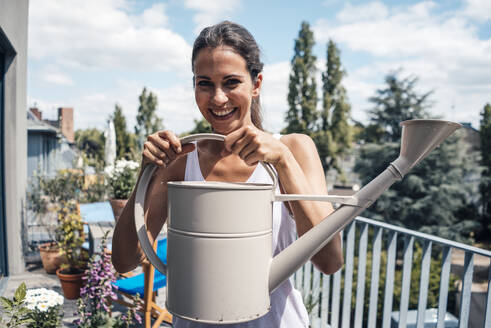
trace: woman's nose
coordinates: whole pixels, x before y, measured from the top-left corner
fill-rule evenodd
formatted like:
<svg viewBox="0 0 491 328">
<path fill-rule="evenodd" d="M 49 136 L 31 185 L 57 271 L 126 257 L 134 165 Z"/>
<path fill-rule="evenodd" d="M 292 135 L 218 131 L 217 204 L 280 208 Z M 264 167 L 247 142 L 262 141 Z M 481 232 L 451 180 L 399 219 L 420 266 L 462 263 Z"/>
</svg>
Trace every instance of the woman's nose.
<svg viewBox="0 0 491 328">
<path fill-rule="evenodd" d="M 220 88 L 216 88 L 212 99 L 214 105 L 220 106 L 224 104 L 228 101 L 228 98 L 225 92 Z"/>
</svg>

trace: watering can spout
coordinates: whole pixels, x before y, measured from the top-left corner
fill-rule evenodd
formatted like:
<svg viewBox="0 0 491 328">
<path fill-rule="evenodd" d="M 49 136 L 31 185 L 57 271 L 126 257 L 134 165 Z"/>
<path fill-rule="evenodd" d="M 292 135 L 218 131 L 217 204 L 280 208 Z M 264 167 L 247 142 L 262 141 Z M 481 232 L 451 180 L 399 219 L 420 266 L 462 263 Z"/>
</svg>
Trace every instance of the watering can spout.
<svg viewBox="0 0 491 328">
<path fill-rule="evenodd" d="M 269 274 L 269 292 L 273 291 L 285 280 L 329 242 L 332 238 L 352 221 L 358 215 L 369 206 L 387 189 L 394 183 L 400 180 L 417 164 L 456 130 L 462 126 L 453 122 L 438 120 L 409 120 L 401 123 L 402 131 L 400 155 L 387 169 L 356 193 L 356 205 L 343 205 L 299 238 L 293 243 L 272 259 Z"/>
</svg>

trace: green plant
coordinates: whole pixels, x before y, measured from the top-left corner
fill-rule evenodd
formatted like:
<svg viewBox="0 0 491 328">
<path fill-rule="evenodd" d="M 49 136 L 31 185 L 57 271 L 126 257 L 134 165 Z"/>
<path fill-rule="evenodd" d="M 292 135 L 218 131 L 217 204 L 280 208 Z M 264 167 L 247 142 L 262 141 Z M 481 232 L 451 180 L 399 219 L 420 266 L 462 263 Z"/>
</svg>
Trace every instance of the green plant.
<svg viewBox="0 0 491 328">
<path fill-rule="evenodd" d="M 108 166 L 105 171 L 107 176 L 108 185 L 110 190 L 110 197 L 116 199 L 128 199 L 136 183 L 137 177 L 137 172 L 140 165 L 136 162 L 122 159 L 117 161 L 114 166 Z"/>
<path fill-rule="evenodd" d="M 73 201 L 63 201 L 58 209 L 58 219 L 59 225 L 56 231 L 58 244 L 60 251 L 67 259 L 67 264 L 62 264 L 61 268 L 63 269 L 65 273 L 78 273 L 85 268 L 87 261 L 87 254 L 83 251 L 82 246 L 84 241 L 83 226 L 83 222 L 81 217 L 78 213 L 76 203 Z"/>
<path fill-rule="evenodd" d="M 61 326 L 61 317 L 59 313 L 64 301 L 64 297 L 54 291 L 43 288 L 38 288 L 36 289 L 31 289 L 27 290 L 25 301 L 27 306 L 31 311 L 28 316 L 35 322 L 28 324 L 28 328 L 55 328 Z"/>
<path fill-rule="evenodd" d="M 114 289 L 117 288 L 112 285 L 116 279 L 112 269 L 110 255 L 105 251 L 107 236 L 107 232 L 102 240 L 99 251 L 92 256 L 89 262 L 88 267 L 83 278 L 85 285 L 80 291 L 81 298 L 77 301 L 78 308 L 76 314 L 78 318 L 74 322 L 78 327 L 83 328 L 102 327 L 125 328 L 131 327 L 134 320 L 141 324 L 141 318 L 136 311 L 138 307 L 141 307 L 141 300 L 138 295 L 131 298 L 131 305 L 126 313 L 113 319 L 110 315 L 112 307 L 111 300 L 117 298 Z"/>
<path fill-rule="evenodd" d="M 28 309 L 25 303 L 26 291 L 26 287 L 25 283 L 21 283 L 16 290 L 12 299 L 4 297 L 0 297 L 0 327 L 4 327 L 9 328 L 19 327 L 30 324 L 34 323 L 34 320 L 30 316 L 31 310 Z"/>
</svg>

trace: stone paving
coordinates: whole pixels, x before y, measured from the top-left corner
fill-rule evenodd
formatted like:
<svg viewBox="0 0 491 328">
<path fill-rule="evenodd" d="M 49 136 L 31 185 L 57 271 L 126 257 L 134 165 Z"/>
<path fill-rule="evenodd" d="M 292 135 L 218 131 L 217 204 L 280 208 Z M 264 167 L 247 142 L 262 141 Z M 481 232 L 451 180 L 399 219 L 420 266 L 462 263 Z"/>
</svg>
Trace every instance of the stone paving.
<svg viewBox="0 0 491 328">
<path fill-rule="evenodd" d="M 54 274 L 47 274 L 40 263 L 28 265 L 25 273 L 9 277 L 5 290 L 2 296 L 8 297 L 12 297 L 17 287 L 23 282 L 25 282 L 28 289 L 35 288 L 46 288 L 57 292 L 63 295 L 58 277 Z M 77 300 L 69 300 L 65 299 L 63 307 L 63 327 L 77 327 L 72 323 L 75 318 L 74 314 L 77 308 Z M 113 311 L 112 315 L 115 316 L 119 315 L 123 312 L 126 312 L 126 308 L 116 302 L 113 307 Z M 165 289 L 162 289 L 159 293 L 157 300 L 158 304 L 164 304 L 165 300 Z M 159 327 L 172 327 L 169 325 L 163 324 Z"/>
</svg>

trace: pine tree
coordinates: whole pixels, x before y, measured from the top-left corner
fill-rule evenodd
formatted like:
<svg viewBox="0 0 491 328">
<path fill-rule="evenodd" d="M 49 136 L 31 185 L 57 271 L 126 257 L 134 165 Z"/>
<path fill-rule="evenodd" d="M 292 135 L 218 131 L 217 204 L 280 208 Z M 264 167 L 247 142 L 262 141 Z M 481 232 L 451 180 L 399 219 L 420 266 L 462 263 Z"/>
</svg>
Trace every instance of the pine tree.
<svg viewBox="0 0 491 328">
<path fill-rule="evenodd" d="M 433 151 L 400 182 L 395 184 L 378 199 L 363 215 L 401 225 L 405 227 L 457 241 L 471 241 L 473 232 L 477 227 L 476 215 L 468 215 L 476 212 L 473 200 L 475 184 L 468 178 L 477 175 L 479 170 L 475 158 L 475 154 L 470 152 L 468 144 L 464 140 L 463 131 L 458 131 Z M 415 94 L 414 89 L 417 79 L 413 78 L 400 81 L 393 74 L 386 77 L 387 89 L 377 90 L 377 96 L 371 98 L 376 106 L 371 112 L 372 127 L 381 127 L 384 132 L 376 143 L 367 143 L 360 147 L 354 170 L 358 173 L 362 183 L 366 184 L 384 170 L 399 154 L 401 132 L 399 122 L 407 119 L 422 118 L 429 116 L 426 111 L 429 92 L 422 95 Z"/>
<path fill-rule="evenodd" d="M 162 121 L 156 114 L 156 111 L 158 103 L 157 97 L 152 92 L 148 92 L 145 86 L 142 93 L 139 97 L 139 103 L 140 103 L 136 119 L 138 124 L 135 127 L 135 134 L 137 135 L 138 141 L 141 147 L 146 137 L 151 134 L 162 129 L 163 128 Z"/>
<path fill-rule="evenodd" d="M 117 159 L 125 158 L 128 159 L 134 158 L 135 153 L 137 152 L 136 145 L 136 137 L 131 133 L 127 131 L 126 119 L 122 111 L 122 107 L 116 104 L 115 109 L 112 115 L 115 129 L 116 137 Z"/>
<path fill-rule="evenodd" d="M 351 147 L 352 135 L 350 126 L 348 122 L 350 115 L 351 107 L 347 101 L 346 91 L 341 82 L 346 73 L 341 66 L 340 52 L 335 43 L 331 40 L 328 41 L 327 52 L 326 71 L 322 73 L 323 89 L 323 106 L 320 115 L 320 126 L 315 138 L 320 157 L 325 171 L 330 167 L 334 167 L 341 172 L 338 162 L 339 157 L 343 156 Z"/>
<path fill-rule="evenodd" d="M 286 133 L 304 133 L 312 136 L 318 118 L 317 105 L 317 96 L 315 76 L 316 70 L 315 62 L 316 58 L 313 54 L 312 50 L 315 43 L 313 34 L 308 23 L 303 21 L 298 37 L 295 41 L 294 54 L 291 63 L 292 72 L 290 74 L 288 99 L 289 109 L 286 116 L 287 127 L 281 132 Z"/>
<path fill-rule="evenodd" d="M 432 91 L 422 94 L 418 94 L 414 89 L 418 79 L 414 77 L 408 77 L 400 79 L 397 72 L 386 76 L 385 81 L 387 86 L 383 89 L 376 90 L 376 95 L 368 99 L 373 103 L 375 107 L 369 111 L 370 121 L 374 125 L 373 130 L 381 129 L 385 132 L 382 136 L 381 142 L 398 142 L 401 135 L 401 131 L 400 122 L 411 119 L 429 118 L 429 115 L 426 110 L 430 105 L 428 98 L 431 95 Z"/>
<path fill-rule="evenodd" d="M 480 123 L 481 156 L 481 162 L 483 169 L 481 176 L 481 180 L 480 187 L 482 207 L 481 220 L 481 225 L 478 238 L 482 239 L 487 238 L 488 242 L 491 229 L 491 104 L 486 104 L 483 109 L 482 116 Z"/>
</svg>

